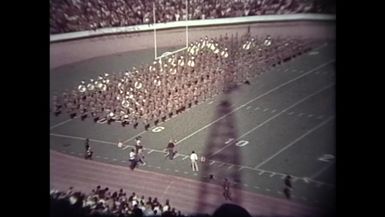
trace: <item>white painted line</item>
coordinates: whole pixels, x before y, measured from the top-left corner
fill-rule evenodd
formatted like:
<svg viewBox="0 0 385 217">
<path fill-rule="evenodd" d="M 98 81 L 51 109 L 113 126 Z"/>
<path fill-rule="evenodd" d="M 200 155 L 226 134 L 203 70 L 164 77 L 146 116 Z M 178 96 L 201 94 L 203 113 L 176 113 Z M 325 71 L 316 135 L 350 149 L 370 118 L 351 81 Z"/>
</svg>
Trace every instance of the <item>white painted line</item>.
<svg viewBox="0 0 385 217">
<path fill-rule="evenodd" d="M 264 189 L 269 192 L 272 190 L 268 188 Z"/>
<path fill-rule="evenodd" d="M 215 163 L 215 161 L 211 161 L 209 165 L 211 165 Z"/>
<path fill-rule="evenodd" d="M 257 174 L 261 175 L 265 172 L 263 171 L 261 171 Z"/>
<path fill-rule="evenodd" d="M 78 153 L 79 156 L 84 155 L 82 153 Z"/>
<path fill-rule="evenodd" d="M 246 187 L 249 187 L 249 185 L 247 184 L 242 184 Z"/>
<path fill-rule="evenodd" d="M 148 164 L 146 165 L 151 168 L 152 166 Z"/>
<path fill-rule="evenodd" d="M 284 194 L 280 191 L 277 191 L 278 194 Z"/>
<path fill-rule="evenodd" d="M 333 59 L 319 66 L 288 81 L 283 83 L 268 91 L 258 96 L 239 106 L 221 117 L 207 124 L 201 128 L 192 133 L 178 141 L 176 144 L 178 144 L 191 137 L 196 134 L 212 125 L 228 116 L 229 115 L 237 111 L 247 105 L 271 93 L 295 81 L 309 74 L 310 74 L 319 69 L 334 62 L 335 60 Z"/>
<path fill-rule="evenodd" d="M 319 124 L 315 127 L 310 130 L 309 130 L 304 134 L 299 137 L 284 147 L 282 148 L 277 152 L 273 155 L 268 158 L 253 168 L 257 169 L 261 166 L 269 161 L 282 152 L 288 148 L 295 144 L 303 138 L 307 136 L 309 134 L 321 127 L 327 123 L 335 117 L 331 117 Z"/>
<path fill-rule="evenodd" d="M 211 104 L 215 101 L 211 101 L 207 104 Z"/>
<path fill-rule="evenodd" d="M 123 140 L 123 144 L 127 143 L 127 142 L 131 141 L 137 137 L 147 132 L 148 131 L 143 130 L 145 131 L 143 131 L 140 133 L 139 133 L 136 135 L 124 141 Z"/>
<path fill-rule="evenodd" d="M 261 188 L 257 186 L 253 186 L 254 188 L 259 189 Z"/>
<path fill-rule="evenodd" d="M 151 150 L 146 153 L 149 154 L 153 152 L 155 150 Z"/>
<path fill-rule="evenodd" d="M 260 108 L 261 107 L 257 107 L 253 110 L 259 110 Z"/>
<path fill-rule="evenodd" d="M 127 145 L 123 148 L 121 149 L 124 150 L 125 150 L 131 147 L 134 148 L 131 146 Z"/>
<path fill-rule="evenodd" d="M 309 52 L 308 55 L 318 55 L 320 53 L 317 51 L 311 51 L 313 52 Z"/>
<path fill-rule="evenodd" d="M 245 110 L 249 110 L 252 106 L 249 106 L 245 108 L 247 109 Z"/>
<path fill-rule="evenodd" d="M 241 166 L 238 170 L 242 170 L 244 167 L 245 166 Z"/>
<path fill-rule="evenodd" d="M 317 117 L 317 119 L 321 119 L 325 116 L 321 115 Z"/>
<path fill-rule="evenodd" d="M 188 174 L 188 172 L 186 171 L 184 171 L 184 174 Z"/>
<path fill-rule="evenodd" d="M 161 167 L 159 166 L 156 167 L 157 169 L 161 169 Z"/>
<path fill-rule="evenodd" d="M 310 118 L 314 115 L 312 114 L 310 114 L 306 117 Z"/>
<path fill-rule="evenodd" d="M 162 195 L 162 197 L 166 194 L 173 183 L 175 181 L 171 181 L 163 192 Z"/>
<path fill-rule="evenodd" d="M 190 157 L 186 155 L 183 159 L 184 160 L 185 160 Z"/>
<path fill-rule="evenodd" d="M 227 144 L 233 141 L 234 139 L 235 138 L 230 138 L 224 143 Z"/>
<path fill-rule="evenodd" d="M 84 140 L 84 142 L 86 138 L 82 137 L 71 136 L 59 134 L 53 133 L 52 133 L 49 135 L 53 136 L 65 138 L 77 139 L 78 140 Z M 100 143 L 109 144 L 116 145 L 117 147 L 117 144 L 112 142 L 104 141 L 102 140 L 90 139 L 91 142 L 96 142 Z"/>
<path fill-rule="evenodd" d="M 167 168 L 165 170 L 169 171 L 171 169 Z"/>
<path fill-rule="evenodd" d="M 173 170 L 178 173 L 179 171 L 180 170 L 175 170 L 177 169 Z"/>
<path fill-rule="evenodd" d="M 182 156 L 178 153 L 175 154 L 173 159 L 175 159 L 180 156 Z"/>
<path fill-rule="evenodd" d="M 274 109 L 270 112 L 273 113 L 274 113 L 278 110 Z"/>
<path fill-rule="evenodd" d="M 305 97 L 288 107 L 276 114 L 259 124 L 255 127 L 243 134 L 235 140 L 239 141 L 242 137 L 246 136 L 255 130 L 261 127 L 272 120 L 289 110 L 294 107 L 312 97 L 329 88 L 333 86 L 335 84 L 331 84 L 331 85 L 326 86 L 315 92 Z M 220 152 L 232 144 L 229 144 L 224 146 L 209 156 L 210 157 L 211 157 Z"/>
<path fill-rule="evenodd" d="M 301 113 L 297 115 L 300 117 L 304 115 L 304 114 L 305 113 Z"/>
<path fill-rule="evenodd" d="M 273 172 L 268 176 L 273 177 L 275 175 L 277 175 Z"/>
<path fill-rule="evenodd" d="M 193 173 L 194 176 L 198 176 L 198 174 L 197 173 Z"/>
<path fill-rule="evenodd" d="M 106 160 L 110 158 L 106 157 L 103 157 L 103 159 L 107 159 Z"/>
<path fill-rule="evenodd" d="M 233 167 L 233 165 L 231 165 L 226 169 L 229 169 Z"/>
<path fill-rule="evenodd" d="M 72 150 L 70 153 L 71 154 L 75 154 Z"/>
<path fill-rule="evenodd" d="M 115 158 L 111 160 L 116 161 L 118 160 Z"/>
<path fill-rule="evenodd" d="M 270 109 L 266 108 L 262 111 L 265 112 L 269 110 Z"/>
<path fill-rule="evenodd" d="M 293 115 L 295 113 L 293 112 L 289 112 L 288 115 Z"/>
<path fill-rule="evenodd" d="M 96 158 L 102 158 L 100 156 L 96 155 Z"/>
<path fill-rule="evenodd" d="M 52 130 L 57 127 L 69 122 L 70 121 L 74 119 L 69 119 L 67 120 L 66 120 L 54 125 L 55 126 L 50 127 L 50 130 Z"/>
<path fill-rule="evenodd" d="M 334 161 L 330 163 L 326 166 L 322 168 L 322 169 L 310 176 L 310 179 L 313 179 L 320 175 L 320 174 L 326 170 L 336 162 Z"/>
<path fill-rule="evenodd" d="M 124 163 L 128 161 L 123 160 L 120 162 Z"/>
</svg>

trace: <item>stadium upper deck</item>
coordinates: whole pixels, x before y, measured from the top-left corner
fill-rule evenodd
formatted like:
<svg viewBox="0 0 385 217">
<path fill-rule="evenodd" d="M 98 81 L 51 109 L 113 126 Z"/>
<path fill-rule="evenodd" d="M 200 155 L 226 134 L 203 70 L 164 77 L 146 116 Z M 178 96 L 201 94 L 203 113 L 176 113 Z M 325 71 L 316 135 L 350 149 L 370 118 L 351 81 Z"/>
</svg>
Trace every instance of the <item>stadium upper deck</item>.
<svg viewBox="0 0 385 217">
<path fill-rule="evenodd" d="M 239 0 L 235 1 L 229 0 L 211 0 L 207 1 L 199 0 L 190 0 L 188 3 L 188 12 L 186 9 L 186 0 L 162 0 L 158 1 L 148 0 L 98 0 L 94 1 L 86 0 L 50 0 L 50 7 L 51 18 L 50 23 L 50 33 L 53 34 L 96 29 L 101 28 L 127 26 L 153 23 L 153 4 L 155 1 L 155 12 L 156 22 L 169 22 L 182 20 L 213 19 L 218 18 L 263 15 L 303 13 L 335 13 L 335 6 L 333 0 Z"/>
</svg>

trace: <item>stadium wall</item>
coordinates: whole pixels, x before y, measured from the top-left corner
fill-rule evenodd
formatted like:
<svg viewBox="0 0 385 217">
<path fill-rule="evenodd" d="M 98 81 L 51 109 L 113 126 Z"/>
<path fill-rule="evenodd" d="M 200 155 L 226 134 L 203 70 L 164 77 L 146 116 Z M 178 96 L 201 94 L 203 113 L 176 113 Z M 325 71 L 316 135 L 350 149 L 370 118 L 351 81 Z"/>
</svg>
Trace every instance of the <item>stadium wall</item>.
<svg viewBox="0 0 385 217">
<path fill-rule="evenodd" d="M 189 42 L 194 41 L 206 36 L 212 38 L 227 34 L 230 36 L 234 34 L 242 35 L 249 31 L 254 35 L 264 35 L 269 34 L 273 36 L 277 35 L 330 40 L 335 39 L 335 16 L 329 15 L 285 15 L 281 16 L 275 15 L 271 16 L 264 16 L 201 20 L 187 21 L 189 26 Z M 50 54 L 50 69 L 96 57 L 116 54 L 131 51 L 154 48 L 154 40 L 153 25 L 141 25 L 139 26 L 101 29 L 94 31 L 89 31 L 70 33 L 55 35 L 51 35 Z M 178 47 L 180 48 L 185 46 L 185 28 L 186 22 L 156 23 L 157 35 L 157 44 L 158 48 L 167 47 Z"/>
</svg>

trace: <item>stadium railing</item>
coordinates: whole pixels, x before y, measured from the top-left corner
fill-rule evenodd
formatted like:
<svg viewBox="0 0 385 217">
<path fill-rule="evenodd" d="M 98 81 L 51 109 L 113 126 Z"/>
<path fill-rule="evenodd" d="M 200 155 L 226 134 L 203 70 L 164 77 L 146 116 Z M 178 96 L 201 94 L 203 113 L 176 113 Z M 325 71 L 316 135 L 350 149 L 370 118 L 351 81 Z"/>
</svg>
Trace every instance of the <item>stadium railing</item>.
<svg viewBox="0 0 385 217">
<path fill-rule="evenodd" d="M 130 33 L 148 31 L 153 31 L 155 27 L 155 29 L 159 30 L 185 27 L 186 25 L 189 27 L 212 26 L 235 24 L 253 23 L 260 22 L 260 23 L 267 22 L 274 22 L 297 21 L 333 21 L 336 19 L 336 15 L 317 14 L 289 14 L 285 15 L 272 15 L 250 16 L 246 17 L 224 18 L 215 19 L 197 20 L 193 20 L 173 22 L 151 24 L 147 24 L 123 27 L 105 28 L 88 31 L 74 32 L 60 34 L 50 35 L 50 43 L 56 42 L 79 39 L 83 38 L 100 36 L 105 35 L 113 34 Z"/>
</svg>

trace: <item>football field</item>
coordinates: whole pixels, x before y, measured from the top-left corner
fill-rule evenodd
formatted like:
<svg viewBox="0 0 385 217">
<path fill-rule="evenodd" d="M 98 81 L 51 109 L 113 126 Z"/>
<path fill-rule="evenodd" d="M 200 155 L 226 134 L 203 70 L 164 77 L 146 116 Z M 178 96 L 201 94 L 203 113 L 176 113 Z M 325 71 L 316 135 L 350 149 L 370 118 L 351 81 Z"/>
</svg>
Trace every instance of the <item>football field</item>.
<svg viewBox="0 0 385 217">
<path fill-rule="evenodd" d="M 195 180 L 220 184 L 224 178 L 228 178 L 234 187 L 247 191 L 279 198 L 283 198 L 284 178 L 289 173 L 293 178 L 292 201 L 313 207 L 328 208 L 335 205 L 335 46 L 334 42 L 327 41 L 312 51 L 274 68 L 251 81 L 251 85 L 243 85 L 229 93 L 225 93 L 200 104 L 170 119 L 150 127 L 147 132 L 140 123 L 136 130 L 130 125 L 122 127 L 120 123 L 95 123 L 90 118 L 82 121 L 78 118 L 71 119 L 66 114 L 56 117 L 51 114 L 50 125 L 50 146 L 52 150 L 82 158 L 84 154 L 84 140 L 89 137 L 95 161 L 128 167 L 128 154 L 135 143 L 135 138 L 141 135 L 144 148 L 146 165 L 140 166 L 138 169 Z M 110 73 L 153 61 L 153 50 L 143 50 L 104 57 L 100 57 L 61 67 L 51 70 L 50 84 L 52 93 L 76 88 L 81 80 L 88 80 L 106 72 Z M 165 149 L 170 137 L 177 140 L 177 154 L 174 160 L 165 159 Z M 204 156 L 207 161 L 199 163 L 199 172 L 192 172 L 189 157 L 193 150 L 200 156 Z M 117 147 L 118 141 L 123 141 L 123 147 Z M 210 174 L 214 175 L 214 180 L 207 179 Z"/>
</svg>

